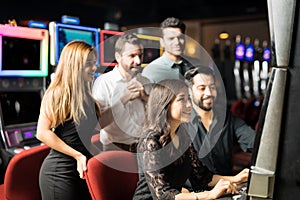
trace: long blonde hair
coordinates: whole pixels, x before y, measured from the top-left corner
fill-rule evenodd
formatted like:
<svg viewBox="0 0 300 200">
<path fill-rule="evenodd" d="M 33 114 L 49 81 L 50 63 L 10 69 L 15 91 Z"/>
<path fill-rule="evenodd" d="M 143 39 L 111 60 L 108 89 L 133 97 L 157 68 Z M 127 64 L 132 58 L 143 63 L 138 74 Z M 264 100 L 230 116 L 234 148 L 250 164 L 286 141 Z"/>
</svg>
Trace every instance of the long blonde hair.
<svg viewBox="0 0 300 200">
<path fill-rule="evenodd" d="M 92 99 L 92 103 L 96 103 L 96 112 L 100 118 L 100 106 L 98 102 L 92 97 L 91 88 L 91 83 L 84 81 L 82 72 L 85 64 L 90 53 L 94 53 L 97 58 L 96 52 L 92 46 L 82 41 L 72 41 L 65 46 L 62 51 L 59 62 L 56 69 L 54 78 L 47 89 L 44 95 L 41 105 L 46 115 L 52 123 L 50 126 L 54 128 L 63 123 L 72 119 L 78 125 L 81 117 L 87 117 L 84 108 L 84 99 Z M 95 105 L 91 104 L 93 106 Z"/>
</svg>

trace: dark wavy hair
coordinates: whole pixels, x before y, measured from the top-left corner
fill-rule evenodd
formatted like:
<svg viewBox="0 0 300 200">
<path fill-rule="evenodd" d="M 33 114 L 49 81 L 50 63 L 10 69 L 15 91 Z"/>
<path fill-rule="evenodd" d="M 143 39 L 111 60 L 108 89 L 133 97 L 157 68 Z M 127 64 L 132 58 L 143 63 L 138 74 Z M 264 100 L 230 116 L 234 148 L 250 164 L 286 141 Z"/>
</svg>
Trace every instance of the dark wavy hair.
<svg viewBox="0 0 300 200">
<path fill-rule="evenodd" d="M 171 79 L 165 79 L 154 85 L 149 95 L 149 98 L 146 107 L 146 113 L 144 127 L 144 132 L 148 132 L 150 130 L 161 133 L 160 139 L 159 140 L 163 147 L 170 141 L 170 125 L 168 121 L 168 111 L 170 107 L 171 102 L 174 100 L 181 89 L 187 87 L 187 86 L 183 80 Z"/>
</svg>

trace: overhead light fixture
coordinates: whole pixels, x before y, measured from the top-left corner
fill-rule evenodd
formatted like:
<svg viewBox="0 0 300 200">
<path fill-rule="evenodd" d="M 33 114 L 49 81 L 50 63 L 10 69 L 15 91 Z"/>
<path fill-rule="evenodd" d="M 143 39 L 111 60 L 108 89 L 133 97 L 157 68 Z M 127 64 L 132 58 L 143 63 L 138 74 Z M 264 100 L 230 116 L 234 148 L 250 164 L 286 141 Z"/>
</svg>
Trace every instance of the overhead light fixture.
<svg viewBox="0 0 300 200">
<path fill-rule="evenodd" d="M 229 37 L 229 33 L 225 31 L 223 31 L 219 34 L 219 38 L 223 40 L 226 39 L 230 38 Z"/>
<path fill-rule="evenodd" d="M 187 55 L 192 56 L 194 56 L 196 53 L 197 49 L 196 48 L 196 44 L 192 42 L 188 41 L 186 44 L 186 51 Z"/>
</svg>

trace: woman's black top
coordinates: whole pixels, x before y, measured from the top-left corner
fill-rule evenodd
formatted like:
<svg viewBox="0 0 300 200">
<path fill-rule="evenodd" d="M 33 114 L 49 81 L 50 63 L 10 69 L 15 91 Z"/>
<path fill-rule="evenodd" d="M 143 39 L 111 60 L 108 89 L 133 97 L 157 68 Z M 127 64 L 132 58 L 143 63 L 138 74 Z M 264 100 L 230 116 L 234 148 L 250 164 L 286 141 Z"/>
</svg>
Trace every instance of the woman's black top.
<svg viewBox="0 0 300 200">
<path fill-rule="evenodd" d="M 208 187 L 208 184 L 212 179 L 213 174 L 199 161 L 197 154 L 192 144 L 189 136 L 185 132 L 177 133 L 179 138 L 179 146 L 177 149 L 170 140 L 167 144 L 163 146 L 160 141 L 161 133 L 150 130 L 146 132 L 140 140 L 138 147 L 138 154 L 137 154 L 139 170 L 139 179 L 133 200 L 161 199 L 164 200 L 171 199 L 175 199 L 175 195 L 181 192 L 183 186 L 187 179 L 189 179 L 195 192 L 205 191 Z"/>
</svg>

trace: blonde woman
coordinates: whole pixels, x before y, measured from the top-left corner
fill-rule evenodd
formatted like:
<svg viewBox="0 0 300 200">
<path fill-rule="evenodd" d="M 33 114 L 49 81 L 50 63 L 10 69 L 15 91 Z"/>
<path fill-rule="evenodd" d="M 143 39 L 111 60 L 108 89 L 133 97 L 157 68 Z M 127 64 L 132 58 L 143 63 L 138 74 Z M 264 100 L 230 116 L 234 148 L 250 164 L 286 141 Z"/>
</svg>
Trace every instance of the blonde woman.
<svg viewBox="0 0 300 200">
<path fill-rule="evenodd" d="M 65 46 L 61 54 L 59 62 L 56 69 L 55 76 L 45 93 L 42 100 L 38 122 L 37 131 L 37 138 L 44 143 L 51 147 L 51 151 L 44 161 L 40 171 L 39 183 L 43 200 L 58 199 L 70 200 L 79 199 L 91 199 L 84 177 L 84 173 L 87 161 L 92 156 L 87 148 L 90 142 L 91 135 L 98 122 L 98 118 L 100 114 L 100 106 L 93 98 L 91 94 L 91 84 L 94 78 L 95 66 L 97 55 L 94 47 L 82 41 L 72 41 Z"/>
</svg>

